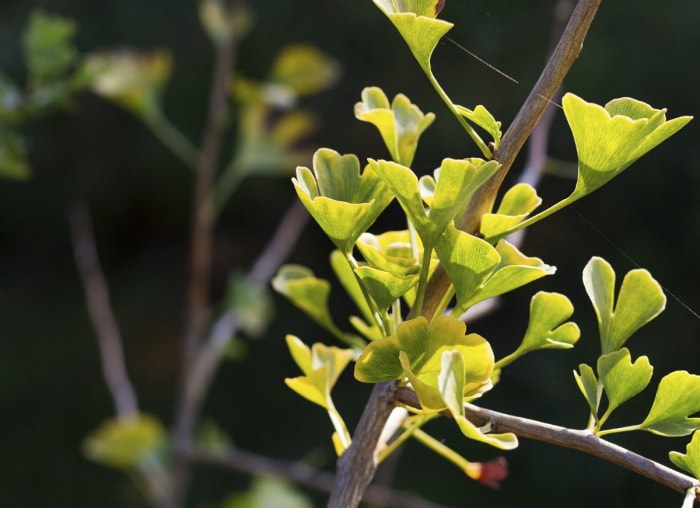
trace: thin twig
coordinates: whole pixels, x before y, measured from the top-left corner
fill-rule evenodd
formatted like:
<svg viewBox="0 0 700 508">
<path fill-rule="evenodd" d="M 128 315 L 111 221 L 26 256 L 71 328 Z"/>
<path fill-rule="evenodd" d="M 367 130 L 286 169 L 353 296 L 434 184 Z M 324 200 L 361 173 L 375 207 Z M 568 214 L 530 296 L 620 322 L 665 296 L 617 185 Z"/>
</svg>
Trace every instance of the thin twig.
<svg viewBox="0 0 700 508">
<path fill-rule="evenodd" d="M 471 233 L 477 233 L 482 215 L 490 209 L 495 199 L 497 191 L 520 150 L 579 53 L 586 34 L 601 0 L 579 0 L 560 41 L 530 94 L 506 133 L 495 157 L 503 165 L 498 173 L 475 194 L 464 215 L 460 228 Z M 386 396 L 397 389 L 394 383 L 381 383 L 375 386 L 353 437 L 352 445 L 343 453 L 338 462 L 338 474 L 333 494 L 328 504 L 328 508 L 354 508 L 359 504 L 364 489 L 371 479 L 376 468 L 376 462 L 373 457 L 378 437 L 391 411 L 386 402 Z M 422 314 L 429 318 L 433 316 L 450 286 L 450 282 L 442 268 L 438 268 L 430 280 Z"/>
<path fill-rule="evenodd" d="M 587 32 L 600 4 L 601 0 L 579 0 L 561 37 L 547 64 L 523 105 L 505 134 L 498 150 L 493 157 L 502 164 L 500 170 L 475 193 L 460 222 L 459 228 L 471 234 L 478 234 L 482 216 L 492 208 L 499 188 L 521 149 L 548 105 L 552 103 L 552 98 L 580 52 Z M 427 295 L 422 314 L 430 319 L 436 312 L 444 294 L 449 290 L 450 282 L 443 268 L 440 265 L 431 278 L 427 290 Z"/>
<path fill-rule="evenodd" d="M 86 296 L 86 304 L 89 316 L 97 336 L 103 374 L 114 404 L 116 415 L 120 418 L 132 417 L 139 412 L 137 398 L 126 369 L 121 335 L 110 303 L 108 286 L 101 267 L 94 239 L 89 211 L 83 203 L 71 205 L 68 215 L 76 265 Z"/>
<path fill-rule="evenodd" d="M 208 116 L 202 142 L 199 163 L 196 169 L 191 240 L 191 268 L 183 343 L 183 375 L 181 393 L 175 424 L 174 445 L 172 508 L 177 508 L 183 504 L 189 481 L 189 465 L 181 456 L 191 444 L 196 419 L 188 416 L 188 396 L 191 372 L 199 344 L 203 339 L 209 315 L 211 263 L 211 255 L 215 214 L 211 201 L 207 199 L 210 194 L 220 157 L 223 137 L 228 113 L 228 86 L 231 80 L 236 54 L 237 35 L 232 28 L 218 45 L 216 61 L 211 88 Z M 228 14 L 232 17 L 239 9 L 241 0 L 228 0 Z"/>
<path fill-rule="evenodd" d="M 324 471 L 319 471 L 302 462 L 295 462 L 276 459 L 236 449 L 225 453 L 215 453 L 202 450 L 194 450 L 190 452 L 189 458 L 193 463 L 221 467 L 238 472 L 256 475 L 270 475 L 282 477 L 296 484 L 322 492 L 330 492 L 334 486 L 335 475 Z M 386 487 L 375 485 L 370 485 L 367 490 L 365 499 L 379 507 L 410 508 L 445 508 L 440 505 L 429 501 L 411 493 L 394 490 Z"/>
<path fill-rule="evenodd" d="M 510 415 L 486 409 L 470 404 L 465 404 L 465 416 L 473 423 L 478 426 L 490 425 L 491 431 L 498 433 L 510 432 L 522 437 L 584 452 L 630 470 L 671 489 L 684 494 L 690 488 L 700 488 L 698 480 L 596 436 L 588 430 L 571 429 L 529 419 Z M 396 395 L 397 402 L 413 407 L 420 408 L 420 403 L 414 391 L 408 388 L 398 388 Z"/>
<path fill-rule="evenodd" d="M 220 363 L 226 347 L 237 332 L 239 324 L 234 312 L 227 309 L 214 323 L 205 342 L 201 345 L 193 359 L 187 384 L 183 393 L 177 419 L 180 427 L 194 430 L 207 392 L 213 377 Z M 284 215 L 272 237 L 250 271 L 249 278 L 253 284 L 267 285 L 296 243 L 308 220 L 309 215 L 301 204 L 295 201 Z"/>
</svg>

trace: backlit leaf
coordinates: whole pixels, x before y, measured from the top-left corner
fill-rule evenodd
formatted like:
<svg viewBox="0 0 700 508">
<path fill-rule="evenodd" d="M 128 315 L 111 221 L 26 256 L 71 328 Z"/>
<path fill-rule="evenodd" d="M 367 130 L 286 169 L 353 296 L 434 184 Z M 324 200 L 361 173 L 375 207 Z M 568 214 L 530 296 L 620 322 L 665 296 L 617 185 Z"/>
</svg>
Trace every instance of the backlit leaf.
<svg viewBox="0 0 700 508">
<path fill-rule="evenodd" d="M 685 371 L 676 371 L 667 375 L 660 381 L 655 398 L 649 413 L 640 426 L 642 430 L 666 436 L 681 436 L 688 435 L 700 427 L 700 418 L 690 418 L 700 411 L 700 376 L 692 375 Z"/>
<path fill-rule="evenodd" d="M 598 381 L 592 368 L 586 364 L 579 364 L 579 372 L 574 371 L 574 376 L 577 384 L 588 404 L 592 414 L 597 417 L 598 410 L 602 394 L 602 387 L 599 386 Z"/>
<path fill-rule="evenodd" d="M 608 407 L 605 413 L 609 413 L 620 405 L 644 390 L 651 380 L 653 369 L 646 356 L 640 357 L 632 364 L 630 352 L 626 347 L 621 349 L 599 357 L 597 367 L 599 378 L 603 385 L 608 401 Z"/>
<path fill-rule="evenodd" d="M 603 258 L 593 257 L 584 269 L 583 278 L 586 291 L 593 304 L 598 322 L 602 354 L 606 354 L 622 347 L 631 335 L 654 318 L 664 310 L 666 299 L 661 287 L 648 271 L 641 269 L 632 270 L 625 276 L 616 301 L 614 296 L 615 284 L 615 273 L 610 265 Z"/>
<path fill-rule="evenodd" d="M 690 442 L 687 446 L 685 455 L 679 452 L 673 451 L 669 453 L 670 460 L 678 467 L 692 474 L 696 478 L 700 478 L 700 432 L 694 432 Z"/>
</svg>

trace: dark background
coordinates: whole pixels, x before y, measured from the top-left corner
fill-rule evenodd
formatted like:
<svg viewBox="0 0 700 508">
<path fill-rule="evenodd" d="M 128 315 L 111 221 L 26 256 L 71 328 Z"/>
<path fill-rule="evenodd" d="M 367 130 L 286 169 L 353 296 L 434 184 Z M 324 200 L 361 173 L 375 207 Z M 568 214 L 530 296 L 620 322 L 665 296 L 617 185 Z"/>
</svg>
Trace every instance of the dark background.
<svg viewBox="0 0 700 508">
<path fill-rule="evenodd" d="M 144 127 L 124 111 L 85 93 L 70 110 L 28 128 L 34 174 L 29 182 L 0 181 L 0 505 L 10 507 L 143 507 L 128 479 L 81 457 L 81 439 L 114 411 L 100 373 L 96 344 L 73 263 L 65 216 L 68 204 L 77 198 L 87 201 L 94 215 L 98 244 L 125 341 L 129 369 L 139 393 L 141 408 L 171 423 L 176 386 L 177 358 L 186 275 L 191 175 Z M 492 340 L 498 356 L 511 351 L 526 326 L 528 298 L 538 289 L 562 291 L 573 300 L 583 337 L 574 351 L 533 353 L 506 371 L 498 388 L 483 399 L 484 406 L 578 428 L 586 425 L 586 407 L 570 373 L 582 362 L 593 363 L 598 349 L 595 319 L 580 282 L 581 269 L 593 254 L 609 259 L 619 276 L 638 265 L 648 268 L 669 292 L 668 310 L 629 342 L 634 357 L 647 353 L 655 366 L 655 383 L 672 369 L 699 371 L 700 319 L 684 306 L 699 311 L 700 177 L 697 163 L 700 123 L 696 120 L 613 182 L 580 203 L 531 229 L 522 250 L 558 267 L 558 274 L 506 298 L 500 311 L 471 327 Z M 263 78 L 276 52 L 288 42 L 312 41 L 341 62 L 345 71 L 338 86 L 305 103 L 321 115 L 324 127 L 312 144 L 369 157 L 387 157 L 374 129 L 353 119 L 352 108 L 364 86 L 381 85 L 390 97 L 403 91 L 425 111 L 435 111 L 439 118 L 425 134 L 414 165 L 427 171 L 444 158 L 478 155 L 432 90 L 392 26 L 370 1 L 258 0 L 252 6 L 258 22 L 240 47 L 239 70 L 250 77 Z M 566 89 L 599 103 L 625 94 L 669 109 L 669 117 L 700 113 L 700 72 L 698 68 L 700 5 L 696 0 L 640 1 L 603 2 L 581 55 L 565 83 Z M 0 68 L 12 77 L 22 77 L 18 35 L 29 11 L 36 6 L 77 19 L 80 27 L 77 42 L 81 51 L 129 46 L 143 49 L 166 47 L 176 56 L 175 72 L 165 98 L 168 115 L 195 142 L 201 137 L 213 52 L 198 24 L 195 1 L 79 0 L 30 1 L 0 0 Z M 507 455 L 512 473 L 498 493 L 477 485 L 445 461 L 411 442 L 403 451 L 394 484 L 448 506 L 679 506 L 682 496 L 599 460 L 574 452 L 523 440 L 519 449 Z M 281 380 L 298 374 L 284 346 L 283 334 L 293 332 L 308 342 L 332 340 L 283 300 L 264 339 L 248 342 L 248 360 L 223 365 L 204 411 L 218 422 L 241 448 L 287 459 L 311 458 L 314 464 L 332 469 L 331 428 L 324 413 L 287 390 Z M 450 0 L 440 17 L 457 23 L 449 36 L 517 79 L 516 86 L 449 43 L 437 46 L 434 71 L 455 101 L 469 106 L 482 103 L 507 126 L 541 69 L 549 39 L 553 0 L 480 2 Z M 214 290 L 220 295 L 231 269 L 250 267 L 295 194 L 287 178 L 247 180 L 226 209 L 216 231 Z M 248 486 L 248 477 L 201 469 L 195 480 L 195 506 L 214 506 L 225 494 Z M 311 225 L 291 258 L 326 276 L 330 243 Z M 684 450 L 688 439 L 671 440 L 645 435 L 624 435 L 614 440 L 668 464 L 667 450 Z M 369 391 L 345 374 L 335 392 L 336 403 L 352 428 Z M 475 461 L 495 457 L 497 451 L 464 441 L 449 422 L 439 422 L 427 430 Z M 552 129 L 551 155 L 574 160 L 573 143 L 560 113 Z M 642 420 L 654 393 L 649 391 L 612 420 L 622 425 Z M 570 193 L 574 182 L 547 176 L 538 190 L 550 203 Z M 342 297 L 335 308 L 340 317 L 346 311 Z"/>
</svg>

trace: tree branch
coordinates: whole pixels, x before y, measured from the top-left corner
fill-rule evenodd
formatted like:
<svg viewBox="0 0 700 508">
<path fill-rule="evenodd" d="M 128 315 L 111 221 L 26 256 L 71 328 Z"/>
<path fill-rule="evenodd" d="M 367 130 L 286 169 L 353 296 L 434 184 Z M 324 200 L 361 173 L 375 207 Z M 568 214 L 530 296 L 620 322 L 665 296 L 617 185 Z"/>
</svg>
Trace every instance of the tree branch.
<svg viewBox="0 0 700 508">
<path fill-rule="evenodd" d="M 698 480 L 596 436 L 588 430 L 576 430 L 489 410 L 470 404 L 465 404 L 465 416 L 477 426 L 490 425 L 492 432 L 499 433 L 510 432 L 522 437 L 584 452 L 630 470 L 675 491 L 685 494 L 689 488 L 700 488 Z M 414 391 L 408 388 L 398 388 L 396 395 L 396 401 L 420 409 L 420 403 Z M 700 495 L 695 497 L 700 500 Z"/>
<path fill-rule="evenodd" d="M 492 208 L 499 188 L 524 144 L 579 54 L 588 30 L 602 0 L 579 0 L 559 41 L 538 80 L 504 136 L 494 159 L 501 163 L 500 170 L 475 193 L 459 224 L 458 228 L 471 234 L 478 234 L 482 215 Z M 450 282 L 443 268 L 439 265 L 429 282 L 423 307 L 422 314 L 430 319 L 437 311 L 443 296 L 449 290 Z"/>
<path fill-rule="evenodd" d="M 116 415 L 120 418 L 132 417 L 139 412 L 137 398 L 126 369 L 121 335 L 110 304 L 108 286 L 101 268 L 93 234 L 89 212 L 85 205 L 81 203 L 72 205 L 68 212 L 75 262 L 86 296 L 86 304 L 89 316 L 97 336 L 103 374 L 114 404 Z"/>
<path fill-rule="evenodd" d="M 182 417 L 190 414 L 189 397 L 191 372 L 200 342 L 204 335 L 209 315 L 210 294 L 211 255 L 215 214 L 212 203 L 209 199 L 220 154 L 228 111 L 228 89 L 236 55 L 236 43 L 237 35 L 232 26 L 217 46 L 216 62 L 212 81 L 207 121 L 201 144 L 201 153 L 195 175 L 195 183 L 191 237 L 191 268 L 183 343 L 183 371 L 181 393 L 174 432 L 174 447 L 172 508 L 177 508 L 183 504 L 189 481 L 189 466 L 182 456 L 185 450 L 190 446 L 196 418 Z M 227 5 L 228 16 L 233 17 L 240 7 L 240 0 L 228 0 Z"/>
<path fill-rule="evenodd" d="M 285 478 L 298 485 L 306 487 L 323 492 L 331 492 L 336 478 L 332 473 L 317 470 L 301 462 L 293 462 L 276 459 L 236 449 L 226 453 L 216 453 L 195 449 L 190 452 L 189 458 L 194 464 L 215 466 L 239 472 L 255 475 L 273 475 Z M 367 501 L 383 507 L 408 508 L 443 508 L 442 506 L 423 499 L 418 496 L 412 494 L 374 485 L 370 485 L 367 489 L 365 497 Z"/>
</svg>

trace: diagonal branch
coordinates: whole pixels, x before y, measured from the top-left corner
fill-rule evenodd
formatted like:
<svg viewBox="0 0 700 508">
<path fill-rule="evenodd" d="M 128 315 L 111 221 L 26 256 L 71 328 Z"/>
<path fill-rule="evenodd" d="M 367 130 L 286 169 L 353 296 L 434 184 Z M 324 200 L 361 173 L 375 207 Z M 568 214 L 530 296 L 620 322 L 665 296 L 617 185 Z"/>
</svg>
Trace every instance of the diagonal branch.
<svg viewBox="0 0 700 508">
<path fill-rule="evenodd" d="M 579 54 L 589 28 L 602 0 L 579 0 L 560 39 L 539 78 L 503 138 L 499 149 L 493 157 L 502 164 L 500 170 L 476 192 L 461 219 L 458 228 L 471 234 L 478 234 L 482 216 L 492 208 L 499 188 L 524 144 L 552 99 Z M 427 295 L 422 314 L 430 319 L 436 312 L 444 294 L 449 290 L 450 282 L 443 268 L 440 265 L 431 278 L 427 290 Z"/>
<path fill-rule="evenodd" d="M 675 491 L 685 494 L 691 488 L 700 489 L 698 480 L 596 436 L 591 431 L 571 429 L 529 419 L 506 414 L 486 409 L 470 404 L 465 404 L 465 416 L 473 423 L 478 426 L 490 425 L 492 432 L 510 432 L 522 437 L 584 452 L 630 470 Z M 412 407 L 420 408 L 420 403 L 414 391 L 408 388 L 398 388 L 396 401 Z M 695 496 L 700 500 L 700 495 Z"/>
<path fill-rule="evenodd" d="M 107 283 L 101 268 L 92 230 L 92 225 L 88 209 L 83 203 L 71 205 L 68 215 L 75 261 L 86 296 L 86 304 L 89 316 L 97 336 L 103 374 L 114 403 L 116 413 L 119 418 L 127 418 L 135 415 L 139 412 L 137 398 L 126 369 L 121 335 L 111 307 Z"/>
</svg>

